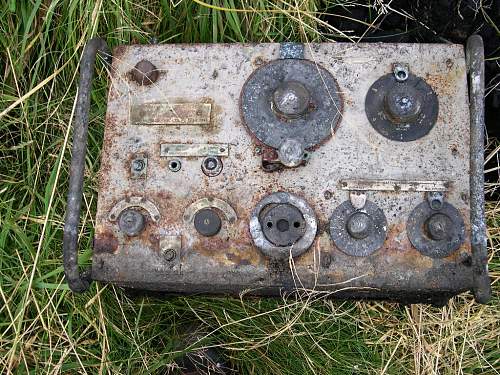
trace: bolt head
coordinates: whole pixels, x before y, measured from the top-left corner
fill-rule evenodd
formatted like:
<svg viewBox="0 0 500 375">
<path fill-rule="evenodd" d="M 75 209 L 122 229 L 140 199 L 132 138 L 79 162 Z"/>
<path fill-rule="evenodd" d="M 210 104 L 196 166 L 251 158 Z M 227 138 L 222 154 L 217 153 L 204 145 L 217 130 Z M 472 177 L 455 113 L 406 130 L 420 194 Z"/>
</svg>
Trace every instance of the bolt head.
<svg viewBox="0 0 500 375">
<path fill-rule="evenodd" d="M 311 98 L 310 93 L 304 85 L 296 81 L 286 81 L 276 89 L 273 95 L 273 104 L 274 108 L 279 114 L 289 118 L 298 117 L 306 112 L 309 106 Z"/>
<path fill-rule="evenodd" d="M 137 236 L 144 230 L 146 221 L 145 220 L 144 215 L 135 209 L 126 209 L 121 213 L 119 217 L 118 224 L 120 230 L 128 236 Z"/>
<path fill-rule="evenodd" d="M 351 237 L 361 240 L 369 236 L 373 229 L 373 222 L 370 216 L 365 213 L 361 212 L 355 212 L 348 219 L 346 224 L 346 228 Z"/>
</svg>

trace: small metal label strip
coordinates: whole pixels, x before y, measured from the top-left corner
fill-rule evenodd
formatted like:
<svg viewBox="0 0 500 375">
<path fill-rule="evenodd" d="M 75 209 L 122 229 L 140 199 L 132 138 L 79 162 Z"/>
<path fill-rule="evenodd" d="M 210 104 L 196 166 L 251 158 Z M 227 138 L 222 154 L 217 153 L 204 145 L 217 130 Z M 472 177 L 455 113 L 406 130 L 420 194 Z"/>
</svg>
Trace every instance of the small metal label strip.
<svg viewBox="0 0 500 375">
<path fill-rule="evenodd" d="M 141 104 L 131 104 L 130 117 L 132 125 L 209 125 L 211 116 L 211 103 L 143 103 Z"/>
<path fill-rule="evenodd" d="M 390 180 L 341 180 L 340 185 L 342 190 L 359 191 L 393 191 L 397 192 L 401 191 L 406 192 L 419 192 L 442 191 L 447 191 L 449 186 L 449 182 L 437 180 L 435 181 L 426 181 L 414 180 L 410 181 Z"/>
<path fill-rule="evenodd" d="M 165 144 L 160 144 L 160 157 L 197 157 L 218 156 L 222 156 L 226 157 L 229 156 L 229 144 L 174 144 L 169 143 Z"/>
</svg>

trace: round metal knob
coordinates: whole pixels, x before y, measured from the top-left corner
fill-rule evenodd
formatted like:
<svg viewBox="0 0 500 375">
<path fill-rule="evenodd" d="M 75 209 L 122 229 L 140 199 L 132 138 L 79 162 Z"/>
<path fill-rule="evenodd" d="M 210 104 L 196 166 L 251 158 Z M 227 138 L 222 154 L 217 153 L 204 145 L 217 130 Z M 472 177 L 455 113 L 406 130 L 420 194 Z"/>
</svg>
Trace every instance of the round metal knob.
<svg viewBox="0 0 500 375">
<path fill-rule="evenodd" d="M 363 239 L 369 236 L 371 232 L 373 227 L 373 223 L 371 217 L 365 213 L 361 212 L 356 212 L 351 215 L 346 224 L 346 228 L 349 234 L 353 237 L 357 239 Z"/>
<path fill-rule="evenodd" d="M 299 165 L 303 162 L 304 158 L 304 149 L 301 143 L 294 139 L 286 139 L 280 147 L 278 151 L 278 156 L 282 164 L 288 167 L 295 167 Z"/>
<path fill-rule="evenodd" d="M 441 213 L 438 213 L 433 215 L 427 220 L 426 225 L 427 231 L 430 238 L 437 241 L 442 240 L 451 235 L 450 231 L 451 231 L 453 227 L 453 223 L 449 217 Z"/>
<path fill-rule="evenodd" d="M 195 228 L 200 234 L 204 236 L 209 237 L 216 235 L 220 231 L 222 223 L 220 218 L 218 214 L 212 209 L 206 208 L 198 211 L 195 215 L 194 220 L 194 224 Z"/>
<path fill-rule="evenodd" d="M 146 221 L 142 213 L 135 209 L 126 209 L 121 213 L 119 217 L 118 224 L 120 230 L 128 236 L 136 236 L 140 234 L 145 228 Z"/>
<path fill-rule="evenodd" d="M 309 92 L 304 85 L 296 81 L 287 81 L 277 88 L 273 95 L 273 102 L 275 110 L 280 114 L 286 117 L 292 118 L 297 117 L 303 114 L 307 111 L 311 98 Z"/>
<path fill-rule="evenodd" d="M 415 121 L 419 116 L 422 110 L 423 98 L 421 92 L 412 86 L 404 84 L 397 84 L 388 91 L 384 99 L 385 112 L 393 123 L 409 123 Z"/>
<path fill-rule="evenodd" d="M 159 73 L 155 65 L 147 60 L 143 60 L 136 64 L 134 68 L 131 72 L 132 78 L 140 85 L 149 85 L 153 83 L 157 80 Z"/>
</svg>

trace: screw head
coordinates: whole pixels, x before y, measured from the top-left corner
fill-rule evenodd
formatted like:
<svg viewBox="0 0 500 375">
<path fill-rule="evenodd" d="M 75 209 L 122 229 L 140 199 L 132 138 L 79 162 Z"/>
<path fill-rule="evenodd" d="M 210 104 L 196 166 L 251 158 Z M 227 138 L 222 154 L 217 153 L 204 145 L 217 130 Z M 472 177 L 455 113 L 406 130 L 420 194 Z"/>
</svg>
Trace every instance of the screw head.
<svg viewBox="0 0 500 375">
<path fill-rule="evenodd" d="M 131 72 L 132 78 L 140 85 L 149 85 L 153 83 L 158 79 L 159 73 L 155 65 L 147 60 L 143 60 L 136 64 L 134 68 Z"/>
<path fill-rule="evenodd" d="M 162 250 L 162 254 L 164 258 L 166 261 L 170 261 L 174 260 L 176 256 L 176 252 L 174 249 L 168 248 Z"/>
<path fill-rule="evenodd" d="M 220 174 L 223 168 L 222 160 L 219 157 L 209 156 L 202 161 L 202 170 L 204 174 L 210 177 L 212 177 L 216 176 Z"/>
<path fill-rule="evenodd" d="M 118 224 L 120 230 L 128 236 L 132 237 L 138 235 L 144 230 L 146 221 L 145 220 L 144 215 L 135 209 L 126 209 L 121 213 L 119 217 Z"/>
<path fill-rule="evenodd" d="M 136 172 L 141 172 L 145 167 L 145 163 L 143 159 L 134 159 L 132 162 L 132 169 Z"/>
<path fill-rule="evenodd" d="M 351 237 L 361 240 L 369 236 L 372 231 L 373 226 L 373 222 L 370 216 L 365 213 L 361 212 L 354 212 L 347 221 L 346 228 Z"/>
<path fill-rule="evenodd" d="M 206 208 L 198 211 L 195 215 L 194 220 L 194 224 L 195 228 L 200 234 L 204 236 L 209 237 L 216 235 L 220 231 L 221 227 L 221 220 L 218 214 L 212 209 Z"/>
<path fill-rule="evenodd" d="M 277 88 L 273 95 L 273 101 L 274 109 L 280 114 L 289 118 L 299 117 L 306 112 L 309 106 L 311 98 L 310 93 L 304 85 L 296 81 L 287 81 Z"/>
<path fill-rule="evenodd" d="M 430 238 L 437 241 L 443 240 L 450 236 L 453 227 L 453 223 L 451 219 L 447 215 L 440 213 L 436 213 L 427 220 L 426 225 L 427 232 Z"/>
</svg>

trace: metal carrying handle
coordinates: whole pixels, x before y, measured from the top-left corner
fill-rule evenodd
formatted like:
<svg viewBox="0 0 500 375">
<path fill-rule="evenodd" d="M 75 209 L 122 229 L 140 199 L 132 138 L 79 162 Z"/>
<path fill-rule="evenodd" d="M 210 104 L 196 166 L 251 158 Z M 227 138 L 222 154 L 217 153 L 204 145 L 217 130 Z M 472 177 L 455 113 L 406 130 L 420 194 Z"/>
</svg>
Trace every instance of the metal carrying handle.
<svg viewBox="0 0 500 375">
<path fill-rule="evenodd" d="M 484 87 L 485 83 L 484 64 L 484 48 L 482 38 L 478 35 L 474 35 L 468 38 L 466 48 L 466 59 L 469 78 L 470 123 L 470 171 L 470 201 L 471 241 L 473 276 L 473 294 L 478 303 L 487 303 L 491 297 L 491 288 L 487 265 L 488 261 L 485 215 L 484 176 L 484 133 L 485 129 L 484 116 Z"/>
<path fill-rule="evenodd" d="M 68 196 L 63 239 L 63 261 L 65 276 L 71 291 L 80 293 L 85 291 L 89 288 L 91 280 L 90 272 L 86 271 L 79 273 L 78 264 L 78 230 L 80 215 L 84 172 L 85 168 L 85 157 L 87 145 L 90 101 L 91 88 L 95 62 L 97 53 L 109 60 L 111 56 L 106 42 L 100 38 L 93 38 L 86 43 L 80 63 L 80 79 L 74 121 L 73 143 Z"/>
</svg>

